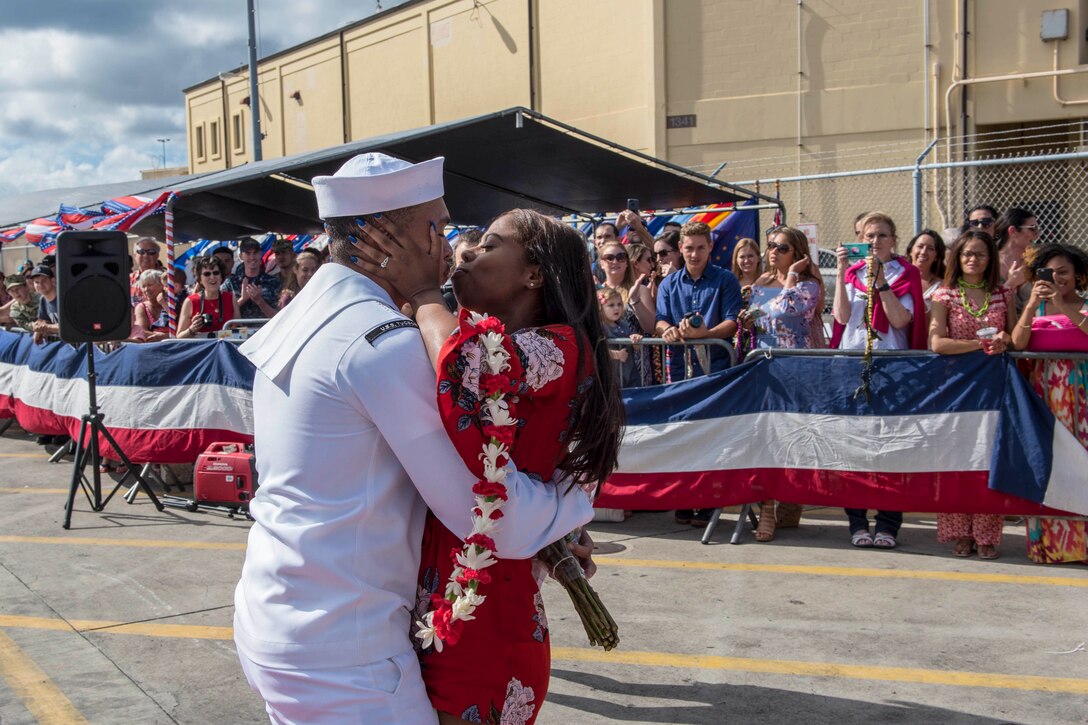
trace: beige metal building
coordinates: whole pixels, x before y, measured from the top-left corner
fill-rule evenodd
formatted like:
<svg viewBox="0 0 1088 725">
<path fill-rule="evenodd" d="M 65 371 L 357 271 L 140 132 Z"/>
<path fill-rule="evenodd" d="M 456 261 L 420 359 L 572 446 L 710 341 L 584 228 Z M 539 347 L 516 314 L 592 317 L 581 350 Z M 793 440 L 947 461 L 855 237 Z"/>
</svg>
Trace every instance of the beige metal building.
<svg viewBox="0 0 1088 725">
<path fill-rule="evenodd" d="M 935 137 L 940 139 L 930 161 L 980 152 L 994 131 L 1024 147 L 1083 146 L 1083 125 L 1067 122 L 1060 138 L 1039 138 L 1023 129 L 1088 117 L 1088 0 L 415 0 L 259 61 L 259 78 L 264 158 L 291 154 L 521 105 L 649 154 L 707 173 L 728 162 L 720 176 L 730 181 L 833 171 L 870 154 L 876 163 L 910 163 Z M 249 87 L 246 69 L 236 69 L 185 89 L 190 169 L 199 172 L 236 166 L 252 158 Z M 968 135 L 970 144 L 944 140 Z"/>
</svg>

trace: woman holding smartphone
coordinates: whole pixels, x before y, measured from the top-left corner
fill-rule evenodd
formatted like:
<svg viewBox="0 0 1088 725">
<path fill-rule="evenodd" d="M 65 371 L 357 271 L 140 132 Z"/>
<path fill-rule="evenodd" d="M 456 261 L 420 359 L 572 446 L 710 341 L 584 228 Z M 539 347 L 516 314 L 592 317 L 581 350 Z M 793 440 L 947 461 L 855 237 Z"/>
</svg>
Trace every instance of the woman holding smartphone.
<svg viewBox="0 0 1088 725">
<path fill-rule="evenodd" d="M 883 212 L 870 212 L 858 221 L 859 243 L 869 245 L 872 257 L 853 261 L 847 246 L 837 247 L 838 270 L 833 309 L 835 323 L 831 346 L 843 349 L 865 349 L 871 328 L 878 336 L 873 340 L 872 348 L 885 350 L 926 349 L 926 320 L 920 273 L 908 260 L 895 254 L 896 230 L 894 221 Z M 902 512 L 878 511 L 875 522 L 875 533 L 871 535 L 866 509 L 846 508 L 852 545 L 856 547 L 891 549 L 897 545 L 897 536 L 902 523 Z M 868 302 L 870 294 L 874 295 L 872 315 L 867 321 Z"/>
<path fill-rule="evenodd" d="M 1012 340 L 1016 348 L 1042 352 L 1088 352 L 1088 302 L 1084 298 L 1088 291 L 1088 255 L 1076 248 L 1060 244 L 1047 244 L 1027 251 L 1027 278 L 1031 285 L 1027 303 L 1012 332 Z M 1059 357 L 1030 361 L 1028 377 L 1037 393 L 1044 399 L 1056 418 L 1071 432 L 1082 445 L 1088 448 L 1088 361 Z M 1034 562 L 1048 564 L 1088 561 L 1088 525 L 1083 521 L 1029 516 L 1027 520 L 1028 557 Z"/>
</svg>

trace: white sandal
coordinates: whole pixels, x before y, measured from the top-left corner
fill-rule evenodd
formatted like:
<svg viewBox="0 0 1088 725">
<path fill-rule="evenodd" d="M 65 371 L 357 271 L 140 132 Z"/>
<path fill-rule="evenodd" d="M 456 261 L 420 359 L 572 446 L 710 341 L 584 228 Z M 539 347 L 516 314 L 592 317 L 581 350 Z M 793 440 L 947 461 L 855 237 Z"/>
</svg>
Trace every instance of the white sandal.
<svg viewBox="0 0 1088 725">
<path fill-rule="evenodd" d="M 856 547 L 861 548 L 870 548 L 874 546 L 874 539 L 867 530 L 860 530 L 853 533 L 851 537 L 851 544 Z"/>
<path fill-rule="evenodd" d="M 878 532 L 873 539 L 872 545 L 876 548 L 889 549 L 894 549 L 897 544 L 895 537 L 885 532 Z"/>
</svg>

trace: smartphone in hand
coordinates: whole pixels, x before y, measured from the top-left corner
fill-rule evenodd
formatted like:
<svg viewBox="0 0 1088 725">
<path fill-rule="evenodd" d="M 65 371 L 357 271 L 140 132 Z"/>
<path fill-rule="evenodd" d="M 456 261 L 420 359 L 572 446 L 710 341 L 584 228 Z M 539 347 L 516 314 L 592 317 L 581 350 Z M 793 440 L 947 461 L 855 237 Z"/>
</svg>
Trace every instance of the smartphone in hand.
<svg viewBox="0 0 1088 725">
<path fill-rule="evenodd" d="M 1051 268 L 1046 267 L 1036 270 L 1035 275 L 1036 279 L 1046 281 L 1050 283 L 1054 283 L 1054 270 Z"/>
<path fill-rule="evenodd" d="M 847 259 L 853 261 L 859 261 L 868 258 L 871 252 L 871 244 L 866 242 L 851 242 L 843 245 L 847 250 Z"/>
</svg>

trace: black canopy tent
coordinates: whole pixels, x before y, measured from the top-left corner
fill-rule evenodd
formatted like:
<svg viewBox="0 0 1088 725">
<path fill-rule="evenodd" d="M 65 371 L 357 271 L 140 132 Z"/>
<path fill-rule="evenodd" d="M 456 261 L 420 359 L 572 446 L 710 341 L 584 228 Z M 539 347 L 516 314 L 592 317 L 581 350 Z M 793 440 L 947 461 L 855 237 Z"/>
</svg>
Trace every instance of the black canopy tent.
<svg viewBox="0 0 1088 725">
<path fill-rule="evenodd" d="M 172 205 L 175 240 L 228 239 L 259 232 L 320 233 L 322 226 L 309 182 L 314 176 L 331 174 L 348 159 L 363 152 L 379 151 L 414 162 L 444 155 L 446 202 L 455 224 L 482 224 L 510 208 L 529 207 L 549 214 L 590 216 L 625 208 L 627 198 L 638 198 L 643 209 L 671 209 L 758 199 L 760 208 L 781 207 L 777 200 L 701 175 L 609 142 L 520 107 L 478 117 L 377 137 L 294 156 L 263 161 L 197 177 L 160 188 L 179 194 Z M 163 217 L 155 215 L 140 223 L 134 233 L 163 233 Z"/>
<path fill-rule="evenodd" d="M 298 155 L 243 165 L 227 170 L 161 180 L 146 180 L 30 193 L 0 199 L 0 229 L 55 214 L 60 203 L 90 207 L 121 195 L 157 196 L 166 191 L 177 192 L 171 207 L 174 223 L 173 242 L 186 242 L 198 239 L 231 239 L 255 233 L 319 233 L 322 228 L 310 182 L 313 176 L 331 174 L 353 155 L 378 150 L 413 162 L 444 155 L 446 201 L 455 223 L 480 225 L 510 208 L 530 207 L 553 215 L 595 217 L 625 208 L 627 198 L 639 198 L 641 208 L 661 210 L 756 200 L 750 208 L 781 208 L 778 200 L 699 174 L 595 136 L 523 108 L 513 108 L 491 114 L 373 138 Z M 155 214 L 136 225 L 131 232 L 164 237 L 164 216 Z"/>
</svg>

